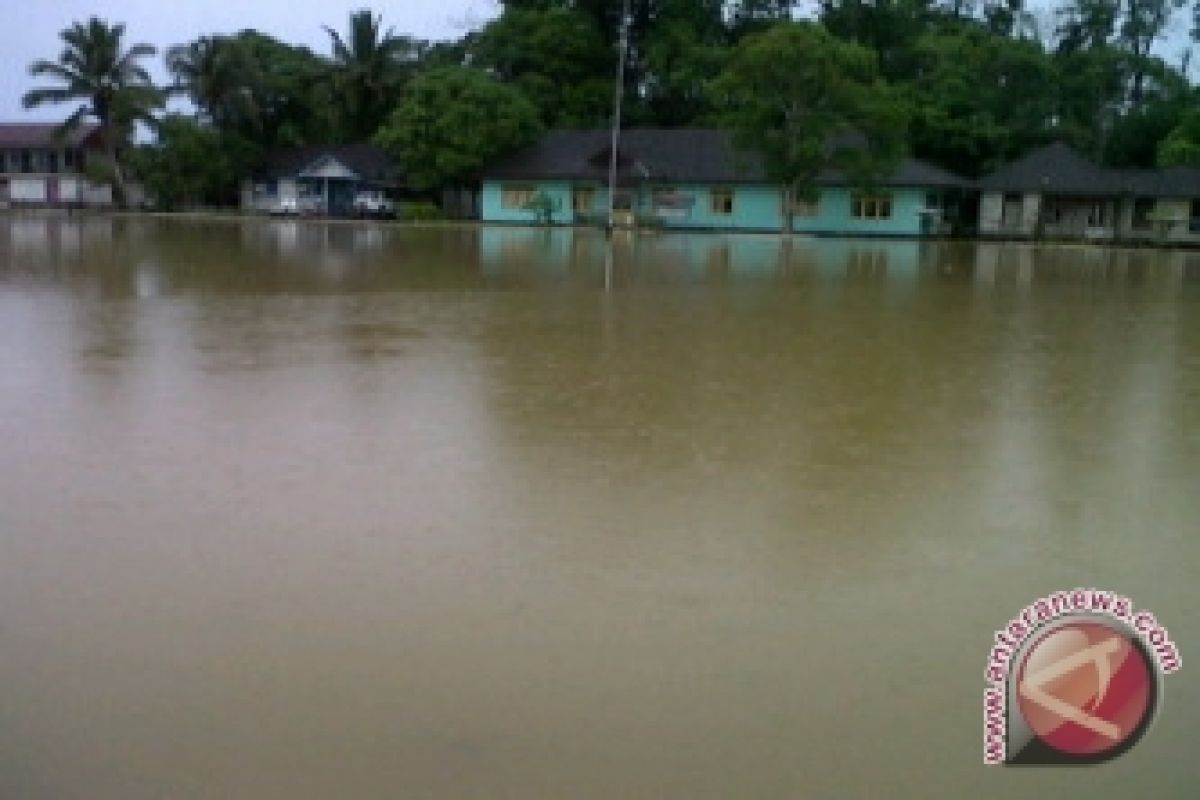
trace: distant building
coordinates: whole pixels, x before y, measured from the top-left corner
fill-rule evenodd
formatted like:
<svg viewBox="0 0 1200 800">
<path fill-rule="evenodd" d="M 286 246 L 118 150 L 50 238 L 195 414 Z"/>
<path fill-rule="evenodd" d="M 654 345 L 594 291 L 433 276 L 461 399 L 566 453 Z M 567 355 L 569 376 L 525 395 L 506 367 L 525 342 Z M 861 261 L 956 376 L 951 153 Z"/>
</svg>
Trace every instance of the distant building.
<svg viewBox="0 0 1200 800">
<path fill-rule="evenodd" d="M 315 146 L 276 151 L 268 156 L 265 166 L 258 174 L 242 183 L 241 206 L 244 211 L 278 214 L 300 214 L 350 216 L 355 213 L 355 200 L 360 194 L 392 192 L 398 188 L 399 180 L 394 164 L 382 150 L 368 143 L 338 146 Z"/>
<path fill-rule="evenodd" d="M 859 190 L 844 174 L 829 169 L 819 177 L 819 196 L 813 201 L 793 200 L 783 188 L 767 179 L 758 158 L 734 149 L 727 133 L 716 129 L 631 129 L 621 131 L 614 205 L 618 223 L 642 223 L 682 229 L 781 231 L 785 226 L 790 202 L 793 231 L 812 234 L 917 236 L 947 232 L 964 196 L 972 190 L 971 182 L 917 159 L 904 159 L 870 191 Z M 610 130 L 558 130 L 550 132 L 536 144 L 486 168 L 481 174 L 481 219 L 490 222 L 532 223 L 539 220 L 538 205 L 547 220 L 558 225 L 603 222 L 607 213 Z"/>
<path fill-rule="evenodd" d="M 88 156 L 100 150 L 98 125 L 81 125 L 65 132 L 55 123 L 0 123 L 0 208 L 18 207 L 107 206 L 112 204 L 111 186 L 92 183 L 83 176 Z"/>
<path fill-rule="evenodd" d="M 1200 168 L 1174 168 L 1155 170 L 1102 168 L 1062 142 L 1037 149 L 980 180 L 979 230 L 982 235 L 1039 238 L 1200 243 Z"/>
</svg>

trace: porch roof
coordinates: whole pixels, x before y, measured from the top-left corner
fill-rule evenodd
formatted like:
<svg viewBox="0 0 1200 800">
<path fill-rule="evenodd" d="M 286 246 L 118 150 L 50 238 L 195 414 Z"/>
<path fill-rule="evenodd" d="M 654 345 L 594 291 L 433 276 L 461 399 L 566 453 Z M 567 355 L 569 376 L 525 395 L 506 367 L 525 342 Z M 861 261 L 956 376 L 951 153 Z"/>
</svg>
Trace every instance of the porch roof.
<svg viewBox="0 0 1200 800">
<path fill-rule="evenodd" d="M 371 144 L 362 144 L 327 146 L 311 146 L 274 151 L 268 155 L 264 167 L 256 177 L 276 179 L 300 177 L 325 163 L 333 162 L 345 168 L 349 178 L 383 186 L 394 186 L 400 184 L 400 176 L 392 161 L 383 151 Z"/>
</svg>

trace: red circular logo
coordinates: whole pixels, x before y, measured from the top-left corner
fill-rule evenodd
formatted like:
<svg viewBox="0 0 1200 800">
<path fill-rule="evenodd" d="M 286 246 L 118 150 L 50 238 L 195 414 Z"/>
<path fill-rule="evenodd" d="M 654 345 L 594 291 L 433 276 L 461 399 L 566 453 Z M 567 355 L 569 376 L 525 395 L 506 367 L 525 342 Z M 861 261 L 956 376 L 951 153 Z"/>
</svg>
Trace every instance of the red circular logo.
<svg viewBox="0 0 1200 800">
<path fill-rule="evenodd" d="M 1146 652 L 1127 632 L 1099 620 L 1075 620 L 1056 627 L 1040 636 L 1026 651 L 1016 679 L 1019 710 L 1036 737 L 1069 758 L 1092 759 L 1133 744 L 1147 726 L 1156 699 L 1155 672 Z"/>
</svg>

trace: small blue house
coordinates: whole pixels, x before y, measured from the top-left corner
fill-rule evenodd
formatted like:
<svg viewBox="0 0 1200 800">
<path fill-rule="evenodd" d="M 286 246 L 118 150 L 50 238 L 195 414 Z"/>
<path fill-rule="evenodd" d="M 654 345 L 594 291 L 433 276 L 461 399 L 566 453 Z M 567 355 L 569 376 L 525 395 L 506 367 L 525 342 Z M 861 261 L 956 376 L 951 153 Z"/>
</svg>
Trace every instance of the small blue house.
<svg viewBox="0 0 1200 800">
<path fill-rule="evenodd" d="M 779 231 L 785 228 L 790 202 L 793 231 L 813 234 L 919 236 L 945 232 L 963 194 L 971 189 L 970 182 L 925 162 L 905 158 L 870 191 L 860 190 L 844 175 L 830 169 L 819 177 L 819 196 L 814 202 L 792 199 L 783 188 L 768 181 L 757 158 L 734 149 L 728 134 L 718 129 L 629 129 L 621 132 L 617 155 L 618 171 L 614 207 L 618 224 L 649 224 L 675 229 Z M 490 166 L 482 172 L 481 217 L 486 222 L 583 224 L 605 221 L 607 214 L 611 132 L 607 130 L 555 130 L 545 135 L 538 143 Z"/>
</svg>

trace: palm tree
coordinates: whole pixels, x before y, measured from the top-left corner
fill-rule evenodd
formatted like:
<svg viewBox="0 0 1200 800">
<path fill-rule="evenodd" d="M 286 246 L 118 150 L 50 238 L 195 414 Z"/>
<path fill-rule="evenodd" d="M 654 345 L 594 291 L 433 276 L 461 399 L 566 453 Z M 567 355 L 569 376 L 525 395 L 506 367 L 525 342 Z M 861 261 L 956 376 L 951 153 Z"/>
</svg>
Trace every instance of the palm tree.
<svg viewBox="0 0 1200 800">
<path fill-rule="evenodd" d="M 124 24 L 111 25 L 93 16 L 85 23 L 76 22 L 59 34 L 65 46 L 57 61 L 37 60 L 29 68 L 30 76 L 56 79 L 62 85 L 32 89 L 23 96 L 23 106 L 28 109 L 45 104 L 83 101 L 60 127 L 64 132 L 78 125 L 87 117 L 93 117 L 99 124 L 100 135 L 111 171 L 118 201 L 124 201 L 125 185 L 118 158 L 121 148 L 127 144 L 138 121 L 151 121 L 150 111 L 163 103 L 163 94 L 153 84 L 147 71 L 138 63 L 139 59 L 153 56 L 157 50 L 151 45 L 139 43 L 124 49 L 122 41 L 125 30 Z"/>
<path fill-rule="evenodd" d="M 353 138 L 366 138 L 374 134 L 390 110 L 408 71 L 420 56 L 420 43 L 408 37 L 395 35 L 392 28 L 382 30 L 382 17 L 374 15 L 366 8 L 350 14 L 348 41 L 329 26 L 323 27 L 331 38 L 335 84 L 344 105 L 342 111 L 347 134 Z"/>
<path fill-rule="evenodd" d="M 169 48 L 165 57 L 166 67 L 175 80 L 169 91 L 187 95 L 200 111 L 218 128 L 234 127 L 243 121 L 258 122 L 259 112 L 253 90 L 255 80 L 256 66 L 240 40 L 219 36 L 204 36 L 192 42 Z"/>
</svg>

